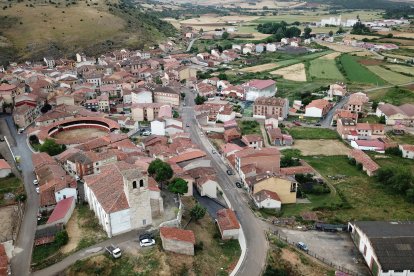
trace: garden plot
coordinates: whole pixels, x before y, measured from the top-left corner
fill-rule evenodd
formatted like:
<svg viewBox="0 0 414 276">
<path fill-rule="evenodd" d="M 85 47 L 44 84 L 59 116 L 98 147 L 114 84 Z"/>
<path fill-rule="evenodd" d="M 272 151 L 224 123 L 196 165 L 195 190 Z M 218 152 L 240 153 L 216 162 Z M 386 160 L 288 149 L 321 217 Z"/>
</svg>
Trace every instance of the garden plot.
<svg viewBox="0 0 414 276">
<path fill-rule="evenodd" d="M 296 64 L 280 69 L 271 72 L 272 75 L 280 75 L 285 79 L 287 80 L 298 81 L 306 82 L 307 81 L 305 69 L 303 62 L 298 64 Z"/>
</svg>

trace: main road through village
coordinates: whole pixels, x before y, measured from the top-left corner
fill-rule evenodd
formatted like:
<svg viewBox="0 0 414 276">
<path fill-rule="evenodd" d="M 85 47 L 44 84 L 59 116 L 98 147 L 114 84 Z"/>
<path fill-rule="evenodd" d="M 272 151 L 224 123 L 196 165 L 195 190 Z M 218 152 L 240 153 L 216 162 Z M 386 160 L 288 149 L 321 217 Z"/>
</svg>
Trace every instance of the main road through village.
<svg viewBox="0 0 414 276">
<path fill-rule="evenodd" d="M 236 176 L 227 176 L 227 166 L 221 158 L 219 154 L 213 153 L 213 148 L 208 139 L 201 131 L 195 118 L 194 105 L 194 94 L 187 89 L 183 89 L 186 93 L 185 101 L 186 105 L 182 108 L 182 117 L 184 125 L 188 125 L 187 129 L 190 133 L 192 141 L 206 151 L 208 157 L 212 160 L 212 165 L 215 170 L 218 181 L 223 191 L 237 215 L 243 230 L 246 241 L 246 253 L 242 264 L 238 271 L 237 275 L 247 275 L 245 276 L 261 275 L 265 265 L 267 253 L 268 245 L 262 223 L 263 222 L 257 219 L 251 210 L 248 205 L 248 200 L 244 192 L 235 186 Z"/>
</svg>

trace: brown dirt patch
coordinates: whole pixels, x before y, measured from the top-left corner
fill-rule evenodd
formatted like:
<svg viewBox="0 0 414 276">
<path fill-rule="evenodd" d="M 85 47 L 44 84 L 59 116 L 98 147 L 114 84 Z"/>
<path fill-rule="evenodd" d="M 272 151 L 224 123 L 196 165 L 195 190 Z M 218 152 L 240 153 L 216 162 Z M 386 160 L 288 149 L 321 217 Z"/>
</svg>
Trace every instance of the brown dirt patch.
<svg viewBox="0 0 414 276">
<path fill-rule="evenodd" d="M 12 205 L 13 206 L 9 206 L 0 208 L 0 238 L 2 241 L 5 240 L 11 240 L 12 238 L 13 221 L 15 216 L 15 210 L 16 206 Z"/>
<path fill-rule="evenodd" d="M 301 262 L 297 255 L 293 252 L 287 249 L 282 249 L 282 258 L 287 261 L 293 265 L 297 265 L 301 263 Z"/>
<path fill-rule="evenodd" d="M 410 90 L 414 91 L 414 84 L 410 85 L 405 87 L 408 88 Z"/>
<path fill-rule="evenodd" d="M 54 134 L 54 138 L 59 139 L 72 139 L 81 137 L 84 139 L 92 139 L 101 137 L 107 134 L 107 132 L 99 129 L 93 128 L 82 128 L 80 129 L 71 129 L 63 131 L 60 132 L 55 135 Z"/>
<path fill-rule="evenodd" d="M 329 156 L 336 155 L 347 155 L 351 151 L 344 144 L 337 140 L 296 140 L 294 144 L 293 148 L 300 150 L 304 156 L 321 155 Z"/>
<path fill-rule="evenodd" d="M 359 63 L 366 66 L 380 65 L 384 63 L 383 62 L 379 60 L 369 59 L 361 59 L 357 61 L 359 62 Z"/>
<path fill-rule="evenodd" d="M 341 55 L 341 53 L 337 52 L 336 52 L 320 57 L 320 59 L 334 60 L 335 58 Z"/>
<path fill-rule="evenodd" d="M 79 227 L 78 223 L 78 219 L 77 210 L 75 210 L 72 215 L 66 226 L 66 229 L 68 233 L 69 239 L 69 240 L 68 244 L 63 247 L 62 246 L 61 252 L 64 253 L 68 253 L 75 249 L 76 249 L 77 246 L 82 237 L 81 236 L 82 232 Z"/>
</svg>

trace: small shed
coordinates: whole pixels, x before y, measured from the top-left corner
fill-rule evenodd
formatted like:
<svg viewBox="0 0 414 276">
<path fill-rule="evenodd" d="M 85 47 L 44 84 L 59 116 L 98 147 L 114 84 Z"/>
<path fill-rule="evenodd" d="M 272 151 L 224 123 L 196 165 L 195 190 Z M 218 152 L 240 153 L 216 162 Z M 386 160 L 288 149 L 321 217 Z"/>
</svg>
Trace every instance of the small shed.
<svg viewBox="0 0 414 276">
<path fill-rule="evenodd" d="M 66 225 L 72 214 L 75 207 L 75 199 L 73 196 L 62 200 L 58 202 L 56 206 L 48 220 L 46 224 L 51 225 L 59 224 L 63 224 Z"/>
<path fill-rule="evenodd" d="M 216 220 L 223 240 L 228 239 L 238 239 L 240 226 L 239 222 L 234 211 L 230 209 L 222 209 L 218 211 L 217 212 L 217 218 Z"/>
<path fill-rule="evenodd" d="M 194 256 L 194 253 L 195 236 L 192 230 L 184 230 L 179 228 L 171 227 L 160 227 L 160 236 L 162 241 L 162 245 L 164 250 L 182 254 Z"/>
</svg>

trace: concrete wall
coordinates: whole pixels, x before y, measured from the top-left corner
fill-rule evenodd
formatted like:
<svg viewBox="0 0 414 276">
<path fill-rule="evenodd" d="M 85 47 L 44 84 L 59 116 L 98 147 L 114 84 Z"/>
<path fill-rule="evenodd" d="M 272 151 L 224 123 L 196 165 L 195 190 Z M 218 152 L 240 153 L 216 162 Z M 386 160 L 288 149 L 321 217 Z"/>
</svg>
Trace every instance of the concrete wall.
<svg viewBox="0 0 414 276">
<path fill-rule="evenodd" d="M 125 209 L 127 210 L 123 210 L 113 213 L 110 214 L 110 224 L 112 235 L 107 234 L 109 235 L 107 236 L 112 236 L 120 234 L 131 230 L 131 226 L 130 219 L 131 214 L 130 209 Z"/>
<path fill-rule="evenodd" d="M 164 250 L 173 252 L 181 254 L 189 255 L 193 256 L 194 254 L 194 246 L 193 244 L 188 242 L 180 241 L 169 239 L 167 239 L 161 235 L 162 245 Z"/>
<path fill-rule="evenodd" d="M 230 239 L 238 239 L 239 235 L 239 229 L 232 229 L 230 230 L 224 230 L 222 234 L 222 238 L 223 240 Z"/>
<path fill-rule="evenodd" d="M 68 198 L 72 196 L 76 199 L 74 200 L 77 201 L 77 192 L 76 188 L 65 188 L 57 192 L 55 192 L 55 198 L 56 202 L 58 202 L 64 199 L 64 198 Z"/>
<path fill-rule="evenodd" d="M 0 178 L 2 178 L 6 177 L 11 173 L 11 169 L 1 169 L 0 172 Z"/>
</svg>

